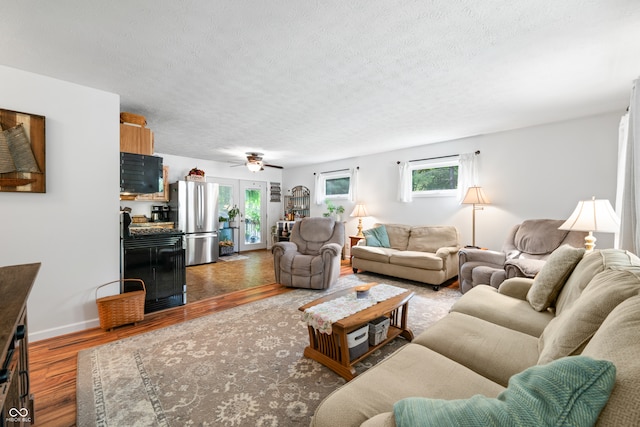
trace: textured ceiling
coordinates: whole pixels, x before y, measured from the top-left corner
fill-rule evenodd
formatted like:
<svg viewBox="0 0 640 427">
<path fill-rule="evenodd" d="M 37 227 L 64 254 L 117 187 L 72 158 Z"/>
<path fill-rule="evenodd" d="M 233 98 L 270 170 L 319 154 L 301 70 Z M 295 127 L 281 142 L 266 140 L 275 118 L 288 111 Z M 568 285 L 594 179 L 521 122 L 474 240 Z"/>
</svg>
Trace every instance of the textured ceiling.
<svg viewBox="0 0 640 427">
<path fill-rule="evenodd" d="M 265 162 L 289 167 L 339 159 L 618 110 L 626 109 L 633 80 L 640 75 L 640 0 L 431 0 L 427 1 L 363 0 L 316 1 L 302 0 L 249 1 L 233 0 L 142 0 L 114 1 L 92 0 L 6 0 L 0 14 L 0 64 L 120 94 L 122 110 L 145 115 L 155 133 L 157 152 L 223 161 L 242 160 L 245 151 L 265 152 Z"/>
</svg>

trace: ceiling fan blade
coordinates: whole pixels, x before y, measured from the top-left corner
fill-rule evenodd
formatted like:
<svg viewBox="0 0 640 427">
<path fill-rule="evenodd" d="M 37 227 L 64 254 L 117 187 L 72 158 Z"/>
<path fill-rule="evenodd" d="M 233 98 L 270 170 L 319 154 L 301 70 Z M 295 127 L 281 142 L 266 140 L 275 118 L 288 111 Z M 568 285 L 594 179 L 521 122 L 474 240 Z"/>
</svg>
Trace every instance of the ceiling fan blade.
<svg viewBox="0 0 640 427">
<path fill-rule="evenodd" d="M 264 167 L 268 167 L 280 169 L 284 169 L 283 168 L 282 166 L 275 165 L 264 163 L 263 164 Z"/>
</svg>

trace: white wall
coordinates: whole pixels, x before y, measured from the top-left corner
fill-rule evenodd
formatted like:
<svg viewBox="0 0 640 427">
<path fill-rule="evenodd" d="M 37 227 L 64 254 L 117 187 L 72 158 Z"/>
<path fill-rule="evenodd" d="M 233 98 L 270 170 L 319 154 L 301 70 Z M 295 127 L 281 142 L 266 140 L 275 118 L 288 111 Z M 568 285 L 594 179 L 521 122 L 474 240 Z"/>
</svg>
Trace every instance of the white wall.
<svg viewBox="0 0 640 427">
<path fill-rule="evenodd" d="M 285 189 L 304 184 L 314 192 L 314 173 L 360 166 L 358 198 L 366 204 L 370 217 L 363 219 L 364 229 L 376 222 L 394 222 L 414 225 L 431 224 L 448 224 L 457 226 L 462 234 L 464 244 L 471 244 L 471 205 L 461 205 L 452 197 L 415 198 L 412 203 L 400 203 L 396 198 L 398 175 L 397 162 L 480 150 L 479 161 L 479 179 L 492 203 L 476 213 L 476 245 L 499 250 L 510 227 L 527 218 L 545 218 L 564 219 L 570 215 L 578 201 L 592 197 L 609 199 L 614 205 L 616 179 L 617 133 L 621 112 L 558 123 L 474 137 L 374 155 L 363 156 L 332 163 L 285 170 L 283 176 Z M 348 217 L 353 208 L 353 203 L 344 202 L 347 234 L 356 234 L 357 219 Z M 613 235 L 596 233 L 598 247 L 613 247 Z M 326 210 L 325 206 L 312 206 L 311 216 L 319 216 Z"/>
<path fill-rule="evenodd" d="M 94 289 L 99 285 L 119 278 L 119 169 L 119 96 L 42 76 L 0 66 L 0 108 L 46 116 L 46 194 L 0 193 L 1 214 L 0 233 L 3 243 L 0 247 L 0 266 L 37 262 L 42 263 L 28 302 L 30 337 L 34 340 L 83 329 L 92 324 L 91 319 L 97 319 Z"/>
</svg>

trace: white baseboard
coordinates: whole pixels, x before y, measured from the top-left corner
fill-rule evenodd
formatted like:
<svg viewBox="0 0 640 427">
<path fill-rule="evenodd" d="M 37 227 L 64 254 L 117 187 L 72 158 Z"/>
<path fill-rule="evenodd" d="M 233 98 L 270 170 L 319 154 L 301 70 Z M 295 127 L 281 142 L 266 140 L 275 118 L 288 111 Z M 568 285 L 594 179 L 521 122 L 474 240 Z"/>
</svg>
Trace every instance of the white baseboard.
<svg viewBox="0 0 640 427">
<path fill-rule="evenodd" d="M 100 326 L 99 318 L 95 318 L 90 320 L 54 328 L 33 332 L 30 331 L 28 335 L 29 342 L 33 342 L 76 332 L 82 331 Z"/>
</svg>

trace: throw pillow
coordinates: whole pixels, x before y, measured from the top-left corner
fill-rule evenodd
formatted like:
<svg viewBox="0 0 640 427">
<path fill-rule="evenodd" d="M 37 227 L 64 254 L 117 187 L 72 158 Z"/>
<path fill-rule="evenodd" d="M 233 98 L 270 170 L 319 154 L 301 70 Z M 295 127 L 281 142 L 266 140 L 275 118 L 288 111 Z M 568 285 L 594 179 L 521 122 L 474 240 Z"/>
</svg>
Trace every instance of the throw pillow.
<svg viewBox="0 0 640 427">
<path fill-rule="evenodd" d="M 536 365 L 512 377 L 509 382 L 507 389 L 494 398 L 478 395 L 462 400 L 448 400 L 419 398 L 415 397 L 401 400 L 394 405 L 395 420 L 398 427 L 429 426 L 525 426 L 577 426 L 594 425 L 598 417 L 608 400 L 615 383 L 616 373 L 615 365 L 611 361 L 593 359 L 585 356 L 572 356 L 558 360 L 546 365 Z"/>
<path fill-rule="evenodd" d="M 527 294 L 527 300 L 534 309 L 538 311 L 544 311 L 554 302 L 569 276 L 575 267 L 582 258 L 585 252 L 585 248 L 576 248 L 569 245 L 563 245 L 551 253 L 551 254 L 539 272 L 535 277 L 532 285 Z"/>
<path fill-rule="evenodd" d="M 390 246 L 389 238 L 385 227 L 386 226 L 382 225 L 368 230 L 362 231 L 366 239 L 366 245 L 369 246 L 382 247 L 389 248 Z"/>
</svg>

